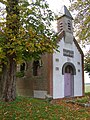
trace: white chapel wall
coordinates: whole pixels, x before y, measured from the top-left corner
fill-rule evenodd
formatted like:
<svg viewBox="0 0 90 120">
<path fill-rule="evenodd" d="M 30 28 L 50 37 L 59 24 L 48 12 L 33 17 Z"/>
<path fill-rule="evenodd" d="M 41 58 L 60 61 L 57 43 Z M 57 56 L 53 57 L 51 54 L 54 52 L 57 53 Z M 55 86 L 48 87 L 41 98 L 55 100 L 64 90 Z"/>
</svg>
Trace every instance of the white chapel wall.
<svg viewBox="0 0 90 120">
<path fill-rule="evenodd" d="M 76 75 L 74 75 L 74 96 L 81 96 L 82 94 L 82 66 L 81 59 L 81 55 L 78 50 L 74 43 L 74 41 L 72 44 L 68 44 L 64 42 L 64 38 L 63 37 L 61 41 L 59 41 L 58 45 L 61 46 L 57 49 L 61 52 L 59 53 L 60 52 L 55 52 L 53 55 L 53 98 L 63 98 L 64 96 L 64 75 L 62 75 L 62 69 L 63 65 L 67 62 L 69 62 L 73 63 L 76 69 Z M 73 59 L 72 57 L 69 57 L 63 56 L 63 49 L 71 50 L 74 51 L 74 55 Z"/>
</svg>

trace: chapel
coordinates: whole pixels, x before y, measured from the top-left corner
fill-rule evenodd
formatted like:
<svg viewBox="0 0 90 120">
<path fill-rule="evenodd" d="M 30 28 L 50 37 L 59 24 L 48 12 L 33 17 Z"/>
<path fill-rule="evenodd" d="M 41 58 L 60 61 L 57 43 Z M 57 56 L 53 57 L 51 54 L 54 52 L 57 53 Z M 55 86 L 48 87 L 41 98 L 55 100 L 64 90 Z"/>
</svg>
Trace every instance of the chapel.
<svg viewBox="0 0 90 120">
<path fill-rule="evenodd" d="M 17 78 L 16 84 L 17 90 L 17 94 L 21 96 L 25 96 L 37 98 L 46 98 L 47 95 L 51 96 L 54 99 L 60 98 L 71 97 L 83 96 L 84 94 L 84 62 L 83 64 L 84 57 L 83 53 L 80 47 L 73 34 L 73 23 L 72 25 L 73 18 L 66 6 L 63 6 L 60 12 L 60 15 L 57 20 L 57 28 L 58 36 L 57 43 L 59 47 L 58 46 L 58 51 L 54 51 L 54 53 L 52 54 L 47 53 L 43 55 L 42 55 L 41 59 L 36 61 L 26 62 L 21 65 L 18 65 L 17 71 L 24 71 L 24 76 L 20 78 Z"/>
</svg>

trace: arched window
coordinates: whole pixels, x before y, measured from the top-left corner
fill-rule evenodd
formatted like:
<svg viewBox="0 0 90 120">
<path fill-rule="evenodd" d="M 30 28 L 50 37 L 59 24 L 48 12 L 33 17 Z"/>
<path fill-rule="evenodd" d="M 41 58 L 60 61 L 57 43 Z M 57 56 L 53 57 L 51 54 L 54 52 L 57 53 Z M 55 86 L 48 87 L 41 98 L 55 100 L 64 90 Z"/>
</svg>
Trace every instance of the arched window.
<svg viewBox="0 0 90 120">
<path fill-rule="evenodd" d="M 24 71 L 25 69 L 25 63 L 22 63 L 20 66 L 20 71 Z"/>
<path fill-rule="evenodd" d="M 67 65 L 65 68 L 65 73 L 69 73 L 73 74 L 73 69 L 71 65 Z"/>
<path fill-rule="evenodd" d="M 70 62 L 67 62 L 63 65 L 62 69 L 62 73 L 64 76 L 64 73 L 71 73 L 72 75 L 76 75 L 76 70 L 75 66 L 71 63 Z"/>
<path fill-rule="evenodd" d="M 27 68 L 26 64 L 27 66 L 26 62 L 21 63 L 23 64 L 18 64 L 17 67 L 17 72 L 16 76 L 20 78 L 20 77 L 24 77 L 25 76 L 25 72 Z"/>
<path fill-rule="evenodd" d="M 38 60 L 36 61 L 34 61 L 33 64 L 33 76 L 38 76 L 38 72 L 39 62 Z"/>
</svg>

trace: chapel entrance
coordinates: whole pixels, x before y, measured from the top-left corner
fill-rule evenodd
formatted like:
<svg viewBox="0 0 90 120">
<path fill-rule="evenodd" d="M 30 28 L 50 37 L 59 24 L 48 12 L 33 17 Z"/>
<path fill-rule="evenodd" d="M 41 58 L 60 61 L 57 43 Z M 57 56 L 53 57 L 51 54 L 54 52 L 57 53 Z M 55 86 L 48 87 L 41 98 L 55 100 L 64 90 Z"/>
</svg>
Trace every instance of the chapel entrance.
<svg viewBox="0 0 90 120">
<path fill-rule="evenodd" d="M 64 97 L 70 97 L 74 96 L 74 74 L 76 74 L 76 71 L 74 65 L 71 63 L 66 63 L 65 65 L 64 63 L 63 70 L 64 71 L 62 71 L 64 75 Z"/>
</svg>

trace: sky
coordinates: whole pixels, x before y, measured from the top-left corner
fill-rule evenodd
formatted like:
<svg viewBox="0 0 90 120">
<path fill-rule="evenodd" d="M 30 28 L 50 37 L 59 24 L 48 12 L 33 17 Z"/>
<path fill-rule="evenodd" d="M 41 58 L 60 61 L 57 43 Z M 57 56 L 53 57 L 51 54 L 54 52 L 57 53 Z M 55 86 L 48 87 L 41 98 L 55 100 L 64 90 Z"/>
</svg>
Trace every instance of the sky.
<svg viewBox="0 0 90 120">
<path fill-rule="evenodd" d="M 64 5 L 68 8 L 70 4 L 70 1 L 68 0 L 47 0 L 47 1 L 49 4 L 51 9 L 54 10 L 55 13 L 59 12 L 62 6 Z"/>
</svg>

